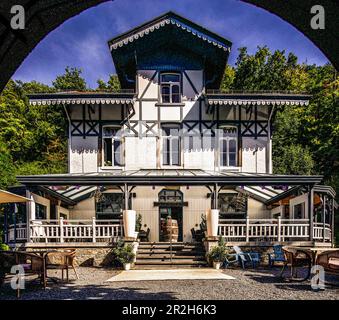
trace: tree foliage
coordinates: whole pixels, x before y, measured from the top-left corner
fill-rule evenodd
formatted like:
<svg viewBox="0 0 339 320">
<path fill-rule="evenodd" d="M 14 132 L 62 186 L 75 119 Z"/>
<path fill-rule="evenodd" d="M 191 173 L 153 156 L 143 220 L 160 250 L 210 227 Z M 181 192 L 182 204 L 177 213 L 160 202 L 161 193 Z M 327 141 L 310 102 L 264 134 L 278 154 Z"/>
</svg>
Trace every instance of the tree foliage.
<svg viewBox="0 0 339 320">
<path fill-rule="evenodd" d="M 55 81 L 53 81 L 53 87 L 58 90 L 61 91 L 67 91 L 71 90 L 78 91 L 84 91 L 87 89 L 87 85 L 85 79 L 81 76 L 82 72 L 82 70 L 80 69 L 67 66 L 64 74 L 56 77 Z"/>
<path fill-rule="evenodd" d="M 100 91 L 109 91 L 116 92 L 120 91 L 121 88 L 119 80 L 117 75 L 111 74 L 107 83 L 104 80 L 100 79 L 97 82 L 98 85 L 97 90 Z"/>
</svg>

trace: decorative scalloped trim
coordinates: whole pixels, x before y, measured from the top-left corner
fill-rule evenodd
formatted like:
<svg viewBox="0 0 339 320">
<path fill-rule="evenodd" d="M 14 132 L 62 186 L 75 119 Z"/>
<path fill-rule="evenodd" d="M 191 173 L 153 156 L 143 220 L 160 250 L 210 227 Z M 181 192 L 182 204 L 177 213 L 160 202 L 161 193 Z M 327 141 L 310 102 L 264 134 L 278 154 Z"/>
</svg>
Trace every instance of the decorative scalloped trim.
<svg viewBox="0 0 339 320">
<path fill-rule="evenodd" d="M 39 105 L 37 106 L 44 105 L 54 105 L 65 104 L 69 105 L 74 104 L 80 105 L 81 104 L 121 104 L 130 104 L 134 103 L 134 99 L 81 99 L 67 99 L 63 100 L 57 99 L 53 99 L 51 100 L 44 100 L 30 101 L 30 105 Z"/>
<path fill-rule="evenodd" d="M 208 103 L 210 105 L 298 105 L 303 106 L 303 105 L 307 106 L 309 103 L 308 101 L 292 100 L 241 100 L 234 99 L 230 100 L 209 100 Z"/>
<path fill-rule="evenodd" d="M 149 34 L 151 32 L 158 30 L 166 25 L 171 24 L 175 25 L 183 30 L 188 32 L 197 37 L 207 42 L 212 44 L 217 47 L 226 51 L 230 52 L 230 47 L 224 45 L 220 42 L 213 40 L 209 37 L 201 34 L 197 32 L 192 28 L 186 25 L 181 23 L 175 19 L 171 18 L 172 19 L 166 19 L 159 22 L 129 37 L 119 41 L 111 45 L 110 48 L 111 51 L 120 48 L 129 43 L 131 43 L 135 40 Z"/>
</svg>

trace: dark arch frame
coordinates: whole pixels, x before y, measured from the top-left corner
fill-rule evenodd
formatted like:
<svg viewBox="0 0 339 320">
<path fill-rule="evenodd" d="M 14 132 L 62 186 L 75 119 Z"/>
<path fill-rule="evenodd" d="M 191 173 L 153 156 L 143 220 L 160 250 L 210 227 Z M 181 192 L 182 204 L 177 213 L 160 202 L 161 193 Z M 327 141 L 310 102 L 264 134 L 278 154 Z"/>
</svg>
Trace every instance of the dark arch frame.
<svg viewBox="0 0 339 320">
<path fill-rule="evenodd" d="M 0 91 L 2 91 L 7 82 L 28 55 L 44 37 L 59 26 L 65 21 L 87 9 L 111 0 L 7 0 L 0 2 Z M 246 3 L 258 6 L 280 17 L 295 27 L 311 40 L 327 57 L 338 71 L 339 67 L 339 40 L 337 34 L 339 29 L 337 16 L 339 12 L 339 4 L 337 0 L 290 0 L 286 1 L 276 0 L 239 0 Z M 310 7 L 320 2 L 324 6 L 326 14 L 326 30 L 314 30 L 310 28 L 310 18 L 311 20 Z M 26 13 L 26 30 L 15 30 L 11 29 L 10 24 L 11 15 L 9 10 L 12 6 L 18 4 L 24 6 Z"/>
</svg>

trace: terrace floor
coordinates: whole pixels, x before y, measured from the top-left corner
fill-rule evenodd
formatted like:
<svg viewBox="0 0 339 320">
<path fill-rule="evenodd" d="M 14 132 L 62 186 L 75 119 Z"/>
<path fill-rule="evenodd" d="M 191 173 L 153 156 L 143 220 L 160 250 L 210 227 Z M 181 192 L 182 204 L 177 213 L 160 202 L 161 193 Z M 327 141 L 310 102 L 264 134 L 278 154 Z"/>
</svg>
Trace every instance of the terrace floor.
<svg viewBox="0 0 339 320">
<path fill-rule="evenodd" d="M 251 300 L 255 299 L 276 300 L 284 299 L 311 300 L 323 299 L 330 300 L 339 300 L 338 278 L 327 277 L 327 280 L 336 281 L 337 286 L 326 286 L 326 290 L 318 291 L 313 291 L 309 281 L 301 283 L 289 282 L 284 282 L 277 277 L 280 271 L 279 267 L 271 269 L 264 267 L 253 270 L 231 269 L 223 270 L 227 275 L 237 278 L 233 280 L 170 280 L 148 281 L 118 282 L 107 282 L 111 277 L 120 272 L 108 269 L 78 267 L 78 272 L 81 280 L 75 280 L 75 276 L 70 270 L 70 283 L 59 282 L 55 284 L 51 282 L 45 292 L 38 284 L 38 281 L 33 281 L 33 276 L 27 284 L 27 289 L 22 291 L 22 300 L 107 300 L 115 299 L 138 300 L 150 299 L 151 300 L 170 299 L 178 300 L 189 299 L 206 300 L 210 299 L 223 300 Z M 0 300 L 16 300 L 15 293 L 10 287 L 10 278 L 6 277 L 4 286 L 0 287 Z M 49 276 L 60 279 L 62 271 L 49 271 Z"/>
</svg>

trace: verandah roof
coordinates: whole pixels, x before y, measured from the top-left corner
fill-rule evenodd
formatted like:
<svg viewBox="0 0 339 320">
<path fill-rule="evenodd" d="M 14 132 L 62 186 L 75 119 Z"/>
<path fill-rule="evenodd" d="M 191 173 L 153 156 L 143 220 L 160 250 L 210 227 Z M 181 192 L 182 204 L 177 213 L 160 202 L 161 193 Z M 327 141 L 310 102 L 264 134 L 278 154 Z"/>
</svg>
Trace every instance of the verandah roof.
<svg viewBox="0 0 339 320">
<path fill-rule="evenodd" d="M 17 176 L 19 182 L 25 185 L 44 185 L 48 186 L 59 185 L 76 185 L 80 186 L 107 185 L 122 185 L 126 184 L 133 185 L 210 185 L 217 184 L 221 186 L 239 186 L 250 185 L 254 186 L 305 185 L 312 185 L 321 183 L 323 176 L 284 175 L 236 172 L 219 172 L 199 170 L 173 169 L 168 170 L 164 169 L 151 170 L 135 170 L 106 172 L 63 174 L 37 175 L 31 176 Z"/>
</svg>

